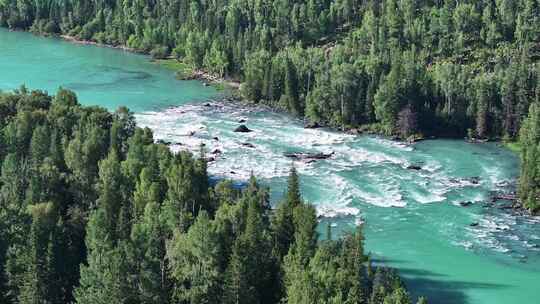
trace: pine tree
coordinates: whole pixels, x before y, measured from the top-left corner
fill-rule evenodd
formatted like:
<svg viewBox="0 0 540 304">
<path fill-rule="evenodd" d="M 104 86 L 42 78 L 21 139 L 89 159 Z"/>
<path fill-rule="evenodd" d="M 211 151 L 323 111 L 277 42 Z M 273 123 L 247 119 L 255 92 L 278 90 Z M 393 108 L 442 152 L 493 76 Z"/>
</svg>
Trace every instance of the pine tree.
<svg viewBox="0 0 540 304">
<path fill-rule="evenodd" d="M 56 274 L 54 270 L 50 268 L 51 264 L 49 262 L 53 259 L 61 258 L 53 256 L 56 252 L 48 250 L 54 244 L 56 236 L 54 232 L 57 216 L 55 206 L 51 203 L 33 205 L 30 209 L 32 216 L 32 223 L 30 235 L 28 242 L 28 250 L 22 258 L 24 263 L 25 271 L 22 275 L 22 284 L 19 297 L 19 302 L 24 304 L 51 303 L 60 300 L 58 287 L 53 284 Z"/>
<path fill-rule="evenodd" d="M 218 237 L 206 212 L 202 211 L 199 215 L 187 233 L 176 232 L 168 247 L 167 254 L 171 264 L 172 275 L 177 281 L 174 293 L 176 298 L 180 301 L 187 301 L 190 303 L 217 303 L 221 297 L 221 292 L 220 288 L 221 282 L 220 257 Z"/>
</svg>

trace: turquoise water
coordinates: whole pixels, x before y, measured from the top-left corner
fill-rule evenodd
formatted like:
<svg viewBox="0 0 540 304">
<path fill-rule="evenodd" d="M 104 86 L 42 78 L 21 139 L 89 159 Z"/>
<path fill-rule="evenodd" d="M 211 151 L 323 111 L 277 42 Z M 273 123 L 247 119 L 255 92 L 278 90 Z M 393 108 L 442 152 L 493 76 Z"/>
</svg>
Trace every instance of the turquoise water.
<svg viewBox="0 0 540 304">
<path fill-rule="evenodd" d="M 0 29 L 0 90 L 16 89 L 22 82 L 32 88 L 44 88 L 53 93 L 59 85 L 76 90 L 83 104 L 97 104 L 113 109 L 120 105 L 127 105 L 136 112 L 139 124 L 153 128 L 156 138 L 174 141 L 173 150 L 196 149 L 204 142 L 210 154 L 218 148 L 221 152 L 209 167 L 211 175 L 243 181 L 253 172 L 272 188 L 272 198 L 277 201 L 282 194 L 291 160 L 282 155 L 287 152 L 333 152 L 331 159 L 311 163 L 295 162 L 302 177 L 302 186 L 305 199 L 316 205 L 322 222 L 331 224 L 336 234 L 365 221 L 366 244 L 375 261 L 398 267 L 414 295 L 428 295 L 432 303 L 504 304 L 513 303 L 540 303 L 537 286 L 540 281 L 540 219 L 519 217 L 486 205 L 492 191 L 510 191 L 519 173 L 519 161 L 513 153 L 494 144 L 475 145 L 455 140 L 430 140 L 409 147 L 378 137 L 356 137 L 324 130 L 306 130 L 294 119 L 262 109 L 250 109 L 213 102 L 208 105 L 200 101 L 216 96 L 217 92 L 196 82 L 181 82 L 174 79 L 173 73 L 149 62 L 145 57 L 106 48 L 76 45 L 54 39 L 40 38 L 24 33 L 11 33 Z M 242 134 L 232 132 L 242 118 L 254 132 Z M 421 165 L 422 169 L 418 171 L 406 169 L 411 164 Z M 466 209 L 458 204 L 469 200 L 474 204 Z M 469 227 L 474 222 L 479 226 Z"/>
<path fill-rule="evenodd" d="M 60 86 L 76 91 L 83 104 L 98 104 L 114 110 L 121 105 L 127 105 L 134 111 L 157 109 L 190 101 L 204 99 L 216 94 L 213 89 L 204 87 L 199 81 L 177 81 L 174 77 L 174 72 L 163 68 L 156 64 L 149 62 L 144 56 L 104 47 L 96 47 L 69 43 L 55 39 L 34 36 L 28 33 L 18 32 L 10 32 L 0 28 L 0 90 L 17 89 L 23 84 L 30 88 L 38 88 L 54 93 Z"/>
</svg>

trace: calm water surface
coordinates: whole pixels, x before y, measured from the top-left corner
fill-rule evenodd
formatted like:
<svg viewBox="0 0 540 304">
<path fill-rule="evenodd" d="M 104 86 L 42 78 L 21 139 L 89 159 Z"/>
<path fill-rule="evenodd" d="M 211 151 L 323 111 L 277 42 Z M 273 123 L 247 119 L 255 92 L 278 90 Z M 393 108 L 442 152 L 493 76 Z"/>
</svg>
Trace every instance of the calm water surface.
<svg viewBox="0 0 540 304">
<path fill-rule="evenodd" d="M 123 104 L 135 111 L 139 124 L 153 128 L 156 137 L 177 143 L 172 149 L 196 149 L 200 143 L 206 143 L 209 153 L 217 149 L 223 152 L 209 168 L 212 175 L 244 181 L 252 171 L 273 189 L 272 197 L 276 202 L 282 194 L 288 169 L 292 162 L 282 155 L 288 152 L 335 152 L 331 159 L 309 164 L 300 162 L 296 164 L 302 176 L 302 187 L 305 198 L 317 206 L 322 222 L 331 224 L 336 234 L 365 221 L 367 245 L 375 260 L 399 267 L 414 295 L 426 295 L 435 303 L 503 304 L 514 303 L 540 303 L 540 220 L 535 218 L 519 217 L 486 206 L 492 191 L 510 191 L 520 170 L 517 156 L 495 144 L 474 145 L 452 140 L 432 140 L 408 147 L 377 137 L 356 137 L 323 130 L 304 130 L 299 122 L 289 117 L 259 109 L 246 109 L 212 102 L 209 107 L 202 102 L 217 96 L 218 92 L 195 81 L 176 81 L 172 72 L 149 62 L 146 57 L 107 48 L 71 44 L 59 40 L 0 30 L 0 90 L 12 90 L 24 84 L 31 88 L 42 88 L 54 93 L 60 86 L 75 90 L 84 105 L 100 105 L 112 110 Z M 254 133 L 240 134 L 232 132 L 240 119 L 245 119 Z M 421 165 L 422 171 L 406 169 L 411 164 Z M 459 202 L 472 201 L 472 207 L 460 207 Z M 244 143 L 251 143 L 255 148 L 245 147 Z M 470 223 L 478 223 L 478 227 L 470 227 Z"/>
</svg>

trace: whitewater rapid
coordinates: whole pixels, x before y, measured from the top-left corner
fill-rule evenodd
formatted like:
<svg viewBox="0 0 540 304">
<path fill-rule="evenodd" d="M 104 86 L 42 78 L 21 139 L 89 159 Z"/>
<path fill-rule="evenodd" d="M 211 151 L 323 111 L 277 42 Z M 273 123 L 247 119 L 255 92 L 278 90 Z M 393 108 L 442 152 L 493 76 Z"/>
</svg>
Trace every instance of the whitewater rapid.
<svg viewBox="0 0 540 304">
<path fill-rule="evenodd" d="M 421 204 L 450 204 L 464 210 L 459 203 L 470 202 L 476 206 L 488 201 L 492 191 L 510 191 L 515 182 L 515 176 L 509 176 L 493 162 L 497 153 L 490 152 L 469 168 L 460 168 L 462 160 L 454 158 L 453 151 L 443 151 L 435 156 L 429 151 L 422 151 L 411 146 L 376 136 L 355 136 L 323 129 L 305 129 L 300 122 L 282 114 L 274 113 L 265 108 L 247 107 L 219 102 L 182 105 L 161 111 L 147 111 L 136 115 L 138 125 L 152 129 L 156 139 L 170 142 L 172 151 L 187 150 L 197 154 L 203 144 L 207 155 L 216 161 L 209 162 L 209 172 L 212 176 L 240 181 L 246 181 L 252 173 L 268 185 L 281 184 L 293 163 L 301 175 L 304 195 L 308 201 L 316 206 L 319 217 L 329 219 L 333 226 L 345 223 L 359 224 L 364 221 L 366 206 L 415 210 Z M 469 222 L 436 224 L 442 234 L 447 236 L 452 244 L 471 250 L 486 250 L 523 256 L 525 251 L 538 250 L 538 240 L 532 236 L 524 236 L 523 230 L 527 220 L 517 220 L 515 216 L 497 212 L 491 214 L 480 207 L 474 207 L 465 215 Z M 333 153 L 329 159 L 313 161 L 294 161 L 284 156 L 285 153 Z M 247 125 L 254 132 L 246 133 L 237 133 L 233 130 L 241 124 Z M 421 166 L 421 170 L 410 170 L 411 165 Z M 471 228 L 470 223 L 478 224 Z"/>
</svg>

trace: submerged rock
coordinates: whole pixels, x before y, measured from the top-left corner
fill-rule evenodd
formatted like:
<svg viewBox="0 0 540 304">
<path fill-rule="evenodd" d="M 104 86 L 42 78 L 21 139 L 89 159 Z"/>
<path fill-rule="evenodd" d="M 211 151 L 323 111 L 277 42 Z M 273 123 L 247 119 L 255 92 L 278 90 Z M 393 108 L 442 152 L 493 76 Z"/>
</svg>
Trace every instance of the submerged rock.
<svg viewBox="0 0 540 304">
<path fill-rule="evenodd" d="M 472 184 L 476 185 L 480 183 L 480 177 L 471 177 L 469 180 Z"/>
<path fill-rule="evenodd" d="M 217 137 L 213 137 L 213 140 L 218 141 L 219 141 L 219 138 Z"/>
<path fill-rule="evenodd" d="M 417 171 L 422 170 L 422 167 L 418 165 L 410 165 L 406 167 L 408 168 L 406 169 L 411 170 L 415 170 Z"/>
<path fill-rule="evenodd" d="M 212 151 L 212 154 L 217 155 L 218 154 L 222 154 L 222 151 L 218 149 L 216 149 Z"/>
<path fill-rule="evenodd" d="M 317 122 L 309 122 L 304 125 L 304 128 L 309 129 L 314 129 L 319 128 L 321 127 L 319 123 Z"/>
<path fill-rule="evenodd" d="M 238 123 L 242 123 L 242 124 L 247 122 L 247 120 L 245 119 L 239 119 Z"/>
<path fill-rule="evenodd" d="M 245 125 L 241 125 L 235 129 L 234 132 L 243 133 L 248 133 L 253 131 L 251 130 Z"/>
<path fill-rule="evenodd" d="M 469 225 L 471 227 L 475 227 L 479 226 L 479 223 L 478 222 L 474 222 Z"/>
<path fill-rule="evenodd" d="M 320 152 L 322 153 L 285 153 L 284 156 L 290 158 L 298 160 L 304 160 L 308 161 L 321 160 L 329 159 L 331 157 L 335 154 L 335 152 L 329 153 L 324 153 Z"/>
<path fill-rule="evenodd" d="M 162 139 L 158 139 L 156 142 L 157 144 L 161 144 L 169 146 L 172 145 L 172 142 L 163 140 Z"/>
<path fill-rule="evenodd" d="M 255 148 L 256 147 L 252 144 L 250 143 L 242 143 L 241 145 L 245 147 L 251 148 Z"/>
<path fill-rule="evenodd" d="M 462 202 L 458 203 L 460 204 L 460 206 L 464 207 L 468 207 L 472 205 L 473 203 L 470 201 L 465 201 L 467 202 Z"/>
</svg>

